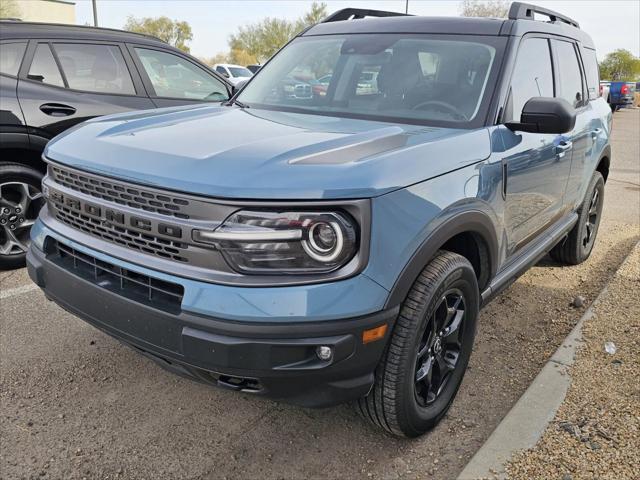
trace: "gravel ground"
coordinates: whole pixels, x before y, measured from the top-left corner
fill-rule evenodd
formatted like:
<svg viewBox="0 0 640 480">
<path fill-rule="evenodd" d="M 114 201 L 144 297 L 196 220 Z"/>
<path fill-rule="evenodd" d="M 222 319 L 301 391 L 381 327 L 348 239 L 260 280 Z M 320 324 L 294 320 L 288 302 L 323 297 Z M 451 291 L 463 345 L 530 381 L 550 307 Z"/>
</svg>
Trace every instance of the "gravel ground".
<svg viewBox="0 0 640 480">
<path fill-rule="evenodd" d="M 507 469 L 510 479 L 560 479 L 564 480 L 595 479 L 629 480 L 638 478 L 638 463 L 640 446 L 640 318 L 640 246 L 639 244 L 614 277 L 605 294 L 594 307 L 594 316 L 585 322 L 583 330 L 584 345 L 579 349 L 574 366 L 570 370 L 572 382 L 566 398 L 537 445 L 530 450 L 517 454 Z M 604 344 L 611 341 L 617 350 L 614 354 L 606 353 Z"/>
<path fill-rule="evenodd" d="M 25 269 L 0 273 L 0 478 L 105 479 L 180 478 L 186 479 L 233 478 L 417 478 L 450 479 L 456 476 L 528 386 L 638 240 L 639 203 L 637 134 L 640 123 L 640 111 L 616 113 L 613 142 L 615 162 L 606 188 L 605 211 L 596 246 L 589 261 L 575 267 L 562 267 L 545 258 L 483 310 L 470 367 L 450 412 L 433 432 L 410 442 L 385 436 L 359 419 L 348 406 L 324 410 L 307 410 L 205 386 L 171 375 L 139 355 L 52 304 L 37 290 L 19 289 L 30 284 Z M 585 297 L 585 305 L 576 309 L 570 304 L 577 295 Z"/>
</svg>

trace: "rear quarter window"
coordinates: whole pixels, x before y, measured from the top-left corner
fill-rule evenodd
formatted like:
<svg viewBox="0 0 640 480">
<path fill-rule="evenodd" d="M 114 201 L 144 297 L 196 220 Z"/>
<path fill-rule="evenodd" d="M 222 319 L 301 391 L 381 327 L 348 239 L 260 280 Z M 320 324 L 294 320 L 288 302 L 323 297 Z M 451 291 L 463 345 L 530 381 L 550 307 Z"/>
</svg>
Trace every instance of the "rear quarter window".
<svg viewBox="0 0 640 480">
<path fill-rule="evenodd" d="M 29 79 L 43 83 L 60 87 L 65 87 L 64 81 L 48 44 L 41 43 L 37 46 L 30 68 L 28 75 Z"/>
</svg>

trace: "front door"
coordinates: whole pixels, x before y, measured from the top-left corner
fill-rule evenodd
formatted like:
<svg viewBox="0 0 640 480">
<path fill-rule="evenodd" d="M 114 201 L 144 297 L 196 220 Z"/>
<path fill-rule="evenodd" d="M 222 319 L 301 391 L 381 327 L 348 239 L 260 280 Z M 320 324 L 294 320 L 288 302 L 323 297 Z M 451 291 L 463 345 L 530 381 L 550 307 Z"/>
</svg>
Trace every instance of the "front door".
<svg viewBox="0 0 640 480">
<path fill-rule="evenodd" d="M 504 222 L 508 239 L 507 256 L 513 254 L 564 213 L 564 195 L 570 171 L 573 146 L 571 135 L 542 134 L 522 132 L 513 132 L 501 125 L 500 132 L 504 145 L 503 168 Z M 525 37 L 520 44 L 510 86 L 510 91 L 503 115 L 504 122 L 519 121 L 524 104 L 533 97 L 553 97 L 555 89 L 549 39 L 541 37 Z"/>
</svg>

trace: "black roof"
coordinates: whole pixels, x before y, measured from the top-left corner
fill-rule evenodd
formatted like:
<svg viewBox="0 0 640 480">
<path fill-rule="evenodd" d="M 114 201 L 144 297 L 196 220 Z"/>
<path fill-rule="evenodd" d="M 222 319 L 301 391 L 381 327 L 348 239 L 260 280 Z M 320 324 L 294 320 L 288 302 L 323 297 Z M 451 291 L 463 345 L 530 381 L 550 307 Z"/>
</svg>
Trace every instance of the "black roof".
<svg viewBox="0 0 640 480">
<path fill-rule="evenodd" d="M 59 39 L 76 39 L 106 41 L 132 42 L 153 45 L 161 44 L 166 47 L 169 45 L 157 38 L 150 35 L 142 34 L 107 28 L 85 26 L 16 21 L 12 20 L 0 20 L 0 38 L 5 39 L 15 38 L 26 39 L 36 39 L 40 38 Z"/>
<path fill-rule="evenodd" d="M 485 18 L 408 16 L 402 16 L 376 17 L 335 21 L 317 24 L 305 32 L 305 35 L 314 35 L 360 33 L 431 33 L 435 34 L 462 33 L 476 35 L 498 35 L 505 20 Z"/>
<path fill-rule="evenodd" d="M 370 17 L 333 20 L 317 24 L 304 32 L 304 36 L 338 34 L 370 33 L 443 34 L 454 34 L 504 36 L 521 36 L 530 32 L 555 34 L 578 40 L 586 47 L 594 48 L 593 42 L 590 36 L 579 28 L 565 21 L 554 21 L 548 22 L 523 18 L 511 19 L 480 18 L 474 17 L 434 17 L 397 14 L 393 16 L 376 16 Z"/>
</svg>

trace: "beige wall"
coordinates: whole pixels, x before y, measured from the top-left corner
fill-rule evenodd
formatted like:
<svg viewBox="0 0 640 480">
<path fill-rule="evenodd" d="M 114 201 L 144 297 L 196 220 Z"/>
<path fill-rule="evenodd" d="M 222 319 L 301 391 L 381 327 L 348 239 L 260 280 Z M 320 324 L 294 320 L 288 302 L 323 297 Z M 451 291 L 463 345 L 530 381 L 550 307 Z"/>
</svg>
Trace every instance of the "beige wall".
<svg viewBox="0 0 640 480">
<path fill-rule="evenodd" d="M 27 21 L 71 24 L 75 24 L 75 3 L 70 1 L 62 0 L 14 0 L 20 12 L 19 16 L 22 20 Z"/>
</svg>

